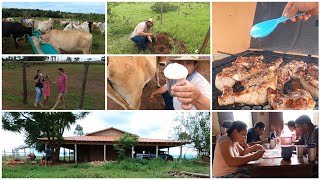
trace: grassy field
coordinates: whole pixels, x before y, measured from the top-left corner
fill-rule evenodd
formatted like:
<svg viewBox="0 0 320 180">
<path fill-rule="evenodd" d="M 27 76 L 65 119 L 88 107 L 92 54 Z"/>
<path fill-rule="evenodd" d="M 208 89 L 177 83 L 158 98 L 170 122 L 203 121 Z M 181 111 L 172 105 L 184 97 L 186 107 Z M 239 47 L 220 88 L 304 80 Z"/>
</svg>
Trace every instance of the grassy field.
<svg viewBox="0 0 320 180">
<path fill-rule="evenodd" d="M 128 159 L 128 160 L 117 162 L 107 162 L 99 166 L 88 163 L 76 164 L 66 164 L 54 165 L 49 167 L 41 166 L 38 164 L 33 165 L 27 164 L 12 166 L 6 165 L 3 161 L 2 168 L 2 177 L 5 178 L 167 178 L 172 177 L 168 172 L 173 170 L 180 171 L 185 171 L 197 173 L 210 174 L 210 164 L 205 164 L 199 163 L 195 161 L 189 160 L 169 161 L 165 161 L 161 159 L 152 160 L 136 159 Z"/>
<path fill-rule="evenodd" d="M 27 82 L 28 100 L 28 104 L 23 104 L 23 94 L 22 71 L 22 64 L 14 64 L 2 63 L 2 108 L 10 110 L 13 109 L 34 109 L 33 104 L 35 93 L 33 79 L 38 69 L 42 69 L 43 75 L 49 75 L 51 78 L 51 82 L 53 82 L 57 81 L 58 75 L 57 70 L 60 66 L 64 68 L 68 76 L 68 91 L 65 97 L 66 101 L 66 109 L 71 110 L 78 109 L 80 100 L 80 91 L 84 69 L 84 65 L 80 64 L 65 65 L 51 64 L 33 65 L 27 68 Z M 105 110 L 105 65 L 90 65 L 86 86 L 83 109 L 90 110 L 96 109 L 97 110 Z M 55 84 L 51 83 L 51 94 L 49 101 L 50 108 L 54 105 L 57 95 L 57 87 Z"/>
<path fill-rule="evenodd" d="M 14 38 L 4 38 L 2 42 L 2 53 L 5 54 L 34 54 L 34 52 L 30 43 L 25 41 L 24 39 L 20 41 L 19 48 L 17 49 L 16 50 L 15 45 L 13 39 Z M 101 35 L 101 33 L 99 29 L 98 30 L 94 30 L 92 31 L 93 39 L 92 50 L 92 54 L 105 54 L 105 35 Z M 64 27 L 59 24 L 55 24 L 54 26 L 54 30 L 55 29 L 63 30 Z M 19 17 L 14 17 L 15 21 L 19 23 L 20 19 Z M 38 18 L 39 20 L 43 20 L 42 18 Z M 49 19 L 44 19 L 47 20 Z M 80 21 L 83 22 L 85 21 Z"/>
<path fill-rule="evenodd" d="M 108 9 L 111 8 L 111 15 L 108 14 L 108 19 L 107 40 L 108 44 L 107 49 L 108 54 L 138 54 L 138 49 L 130 38 L 132 32 L 137 24 L 146 20 L 151 17 L 156 18 L 156 23 L 152 30 L 155 34 L 164 33 L 168 33 L 171 38 L 175 38 L 184 42 L 188 50 L 189 54 L 196 54 L 196 52 L 200 47 L 210 26 L 210 3 L 180 3 L 180 10 L 170 11 L 163 14 L 163 24 L 160 23 L 160 14 L 156 14 L 150 8 L 154 3 L 139 2 L 141 3 L 108 3 Z M 204 53 L 206 54 L 210 54 L 210 40 Z M 179 6 L 179 3 L 170 3 L 174 5 Z M 176 50 L 173 49 L 171 54 L 175 54 Z"/>
</svg>

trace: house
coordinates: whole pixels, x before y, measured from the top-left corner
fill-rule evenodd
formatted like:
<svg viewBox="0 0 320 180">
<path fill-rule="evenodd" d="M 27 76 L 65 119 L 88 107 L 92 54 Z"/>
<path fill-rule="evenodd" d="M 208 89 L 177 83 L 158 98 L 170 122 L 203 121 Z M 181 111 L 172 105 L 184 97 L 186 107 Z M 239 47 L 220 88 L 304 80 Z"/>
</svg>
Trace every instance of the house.
<svg viewBox="0 0 320 180">
<path fill-rule="evenodd" d="M 87 134 L 83 136 L 63 137 L 64 141 L 61 147 L 69 149 L 74 150 L 75 162 L 101 161 L 112 160 L 118 160 L 118 155 L 114 149 L 113 146 L 120 137 L 126 133 L 132 134 L 112 127 Z M 168 140 L 145 138 L 138 138 L 138 144 L 131 149 L 126 152 L 127 156 L 135 157 L 134 156 L 135 153 L 150 153 L 158 155 L 159 150 L 166 148 L 169 155 L 169 148 L 174 147 L 180 146 L 180 158 L 182 154 L 182 146 L 191 142 L 187 141 L 173 140 Z M 39 138 L 37 139 L 47 144 L 48 140 L 47 138 Z"/>
</svg>

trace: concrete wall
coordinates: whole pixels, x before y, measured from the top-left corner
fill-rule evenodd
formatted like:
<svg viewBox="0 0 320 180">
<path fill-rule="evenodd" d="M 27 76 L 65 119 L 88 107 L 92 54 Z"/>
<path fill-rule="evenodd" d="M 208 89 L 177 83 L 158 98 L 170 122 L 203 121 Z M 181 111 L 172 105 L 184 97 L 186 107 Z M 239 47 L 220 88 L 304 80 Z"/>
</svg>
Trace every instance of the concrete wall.
<svg viewBox="0 0 320 180">
<path fill-rule="evenodd" d="M 250 46 L 250 31 L 253 24 L 256 6 L 256 2 L 214 2 L 212 5 L 212 35 L 213 53 L 216 53 L 217 51 L 221 51 L 234 54 L 247 50 Z"/>
</svg>

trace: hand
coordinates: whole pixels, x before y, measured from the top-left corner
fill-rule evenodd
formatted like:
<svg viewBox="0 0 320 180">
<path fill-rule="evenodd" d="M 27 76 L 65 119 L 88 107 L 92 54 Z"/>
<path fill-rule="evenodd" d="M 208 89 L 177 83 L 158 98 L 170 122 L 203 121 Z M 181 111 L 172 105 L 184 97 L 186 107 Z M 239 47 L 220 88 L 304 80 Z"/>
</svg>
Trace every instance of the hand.
<svg viewBox="0 0 320 180">
<path fill-rule="evenodd" d="M 154 100 L 154 93 L 151 93 L 150 97 L 149 98 L 149 102 L 153 102 Z"/>
<path fill-rule="evenodd" d="M 264 150 L 260 150 L 256 152 L 253 154 L 253 160 L 257 160 L 261 158 L 262 158 L 262 157 L 265 152 Z"/>
<path fill-rule="evenodd" d="M 313 15 L 318 15 L 318 2 L 288 2 L 283 11 L 282 15 L 286 17 L 290 17 L 293 16 L 300 11 L 305 12 L 307 12 L 303 15 L 291 18 L 289 19 L 293 22 L 294 22 L 298 19 L 300 20 L 304 19 L 305 21 Z"/>
<path fill-rule="evenodd" d="M 259 151 L 260 150 L 264 151 L 265 149 L 262 145 L 258 144 L 256 144 L 254 145 L 256 150 L 254 151 Z"/>
<path fill-rule="evenodd" d="M 172 95 L 177 97 L 179 101 L 183 104 L 193 104 L 198 100 L 201 95 L 201 93 L 195 85 L 186 80 L 182 80 L 184 81 L 177 82 L 174 86 L 171 87 L 171 93 Z M 189 108 L 189 105 L 188 106 Z"/>
<path fill-rule="evenodd" d="M 268 138 L 264 139 L 260 142 L 264 143 L 268 143 Z"/>
</svg>

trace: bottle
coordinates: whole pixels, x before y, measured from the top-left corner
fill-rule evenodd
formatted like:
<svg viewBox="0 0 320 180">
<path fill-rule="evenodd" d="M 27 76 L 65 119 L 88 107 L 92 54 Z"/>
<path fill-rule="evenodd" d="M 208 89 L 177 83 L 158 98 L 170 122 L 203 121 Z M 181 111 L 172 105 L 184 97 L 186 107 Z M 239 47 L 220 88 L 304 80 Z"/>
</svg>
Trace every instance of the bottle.
<svg viewBox="0 0 320 180">
<path fill-rule="evenodd" d="M 276 137 L 276 131 L 274 129 L 271 133 L 271 134 L 270 138 L 273 139 L 277 138 Z"/>
<path fill-rule="evenodd" d="M 283 145 L 291 145 L 292 143 L 292 135 L 289 129 L 283 129 L 282 133 L 281 131 L 280 140 L 280 144 Z"/>
</svg>

